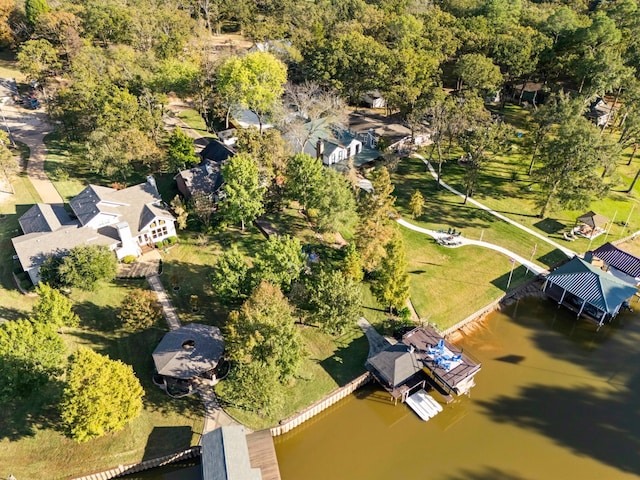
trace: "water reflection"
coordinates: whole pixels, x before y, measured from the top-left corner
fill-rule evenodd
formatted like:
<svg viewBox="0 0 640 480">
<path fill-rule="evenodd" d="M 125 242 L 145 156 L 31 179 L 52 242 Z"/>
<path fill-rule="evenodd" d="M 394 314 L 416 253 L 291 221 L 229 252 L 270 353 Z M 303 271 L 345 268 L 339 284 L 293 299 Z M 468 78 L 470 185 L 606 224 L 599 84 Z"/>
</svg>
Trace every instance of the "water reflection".
<svg viewBox="0 0 640 480">
<path fill-rule="evenodd" d="M 484 364 L 470 398 L 463 398 L 445 407 L 445 411 L 428 422 L 422 422 L 407 406 L 390 404 L 386 393 L 369 386 L 329 410 L 318 420 L 275 441 L 283 480 L 306 479 L 384 479 L 395 478 L 418 479 L 502 479 L 513 480 L 547 478 L 614 479 L 635 478 L 640 474 L 640 417 L 633 398 L 640 392 L 640 304 L 634 302 L 635 313 L 623 313 L 612 325 L 597 331 L 590 324 L 574 322 L 575 316 L 546 300 L 528 299 L 511 306 L 506 312 L 495 314 L 476 332 L 460 343 Z"/>
</svg>

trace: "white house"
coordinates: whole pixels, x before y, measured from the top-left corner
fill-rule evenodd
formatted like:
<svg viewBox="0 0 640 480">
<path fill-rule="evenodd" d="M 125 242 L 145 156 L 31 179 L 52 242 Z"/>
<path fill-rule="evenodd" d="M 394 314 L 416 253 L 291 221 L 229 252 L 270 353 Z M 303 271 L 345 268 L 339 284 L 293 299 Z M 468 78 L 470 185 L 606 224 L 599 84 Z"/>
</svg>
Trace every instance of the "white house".
<svg viewBox="0 0 640 480">
<path fill-rule="evenodd" d="M 362 100 L 365 105 L 370 108 L 382 108 L 386 107 L 386 101 L 378 90 L 374 90 L 367 92 L 362 96 Z"/>
<path fill-rule="evenodd" d="M 362 142 L 354 138 L 346 145 L 335 142 L 321 139 L 316 142 L 315 146 L 308 142 L 304 148 L 304 152 L 316 158 L 320 158 L 325 165 L 333 165 L 356 155 L 362 151 Z"/>
<path fill-rule="evenodd" d="M 19 222 L 24 235 L 11 239 L 22 267 L 34 284 L 38 284 L 40 267 L 48 256 L 62 254 L 79 245 L 105 245 L 115 252 L 118 260 L 129 255 L 140 256 L 144 248 L 153 247 L 155 243 L 176 235 L 174 218 L 162 201 L 153 178 L 149 175 L 147 182 L 120 190 L 91 184 L 70 201 L 71 215 L 60 205 L 36 204 L 20 217 Z"/>
</svg>

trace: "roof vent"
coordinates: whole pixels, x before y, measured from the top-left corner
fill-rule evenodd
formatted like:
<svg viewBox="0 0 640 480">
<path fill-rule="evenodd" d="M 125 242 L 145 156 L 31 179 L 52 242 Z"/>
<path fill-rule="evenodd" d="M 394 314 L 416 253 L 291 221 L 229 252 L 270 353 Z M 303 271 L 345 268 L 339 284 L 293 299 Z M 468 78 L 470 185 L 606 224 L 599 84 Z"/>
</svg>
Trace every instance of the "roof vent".
<svg viewBox="0 0 640 480">
<path fill-rule="evenodd" d="M 182 344 L 182 348 L 186 350 L 193 350 L 195 347 L 195 341 L 191 339 L 187 340 L 185 340 Z"/>
</svg>

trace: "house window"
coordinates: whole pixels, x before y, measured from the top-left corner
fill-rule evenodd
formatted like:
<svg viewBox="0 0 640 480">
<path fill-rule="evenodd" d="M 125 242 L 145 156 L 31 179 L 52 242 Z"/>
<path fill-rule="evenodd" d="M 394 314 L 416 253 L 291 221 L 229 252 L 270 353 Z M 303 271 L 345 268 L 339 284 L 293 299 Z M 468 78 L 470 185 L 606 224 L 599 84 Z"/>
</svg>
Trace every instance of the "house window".
<svg viewBox="0 0 640 480">
<path fill-rule="evenodd" d="M 168 232 L 166 226 L 159 228 L 151 231 L 152 235 L 152 238 L 155 239 L 162 237 L 167 236 Z"/>
<path fill-rule="evenodd" d="M 158 225 L 165 225 L 165 220 L 160 219 L 158 223 L 160 224 Z"/>
</svg>

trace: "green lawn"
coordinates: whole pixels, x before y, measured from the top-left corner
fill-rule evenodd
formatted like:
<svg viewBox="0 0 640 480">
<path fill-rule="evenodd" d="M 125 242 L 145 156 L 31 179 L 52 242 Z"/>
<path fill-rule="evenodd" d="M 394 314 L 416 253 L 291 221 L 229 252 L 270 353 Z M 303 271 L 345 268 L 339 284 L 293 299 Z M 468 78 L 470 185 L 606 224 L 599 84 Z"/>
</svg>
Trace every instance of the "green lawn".
<svg viewBox="0 0 640 480">
<path fill-rule="evenodd" d="M 206 123 L 198 111 L 194 109 L 186 109 L 179 113 L 178 117 L 193 129 L 199 133 L 203 136 L 209 136 L 212 134 L 207 131 Z"/>
<path fill-rule="evenodd" d="M 365 371 L 364 364 L 368 351 L 368 342 L 360 329 L 355 326 L 348 332 L 338 337 L 334 337 L 321 333 L 317 328 L 309 326 L 300 326 L 307 350 L 307 356 L 294 381 L 285 390 L 284 395 L 285 401 L 282 408 L 268 416 L 261 416 L 255 413 L 231 407 L 225 407 L 226 411 L 239 421 L 253 429 L 262 429 L 277 425 L 279 421 L 288 417 L 321 399 L 329 393 L 352 380 Z"/>
</svg>

